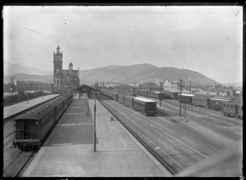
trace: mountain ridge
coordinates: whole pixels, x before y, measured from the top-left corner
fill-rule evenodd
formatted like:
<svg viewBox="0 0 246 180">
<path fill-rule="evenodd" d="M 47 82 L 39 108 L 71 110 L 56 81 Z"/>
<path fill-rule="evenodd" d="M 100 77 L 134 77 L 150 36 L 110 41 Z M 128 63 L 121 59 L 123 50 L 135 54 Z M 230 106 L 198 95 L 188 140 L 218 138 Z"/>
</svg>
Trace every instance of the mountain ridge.
<svg viewBox="0 0 246 180">
<path fill-rule="evenodd" d="M 124 65 L 111 65 L 103 67 L 86 70 L 80 70 L 80 84 L 87 84 L 91 85 L 98 81 L 111 82 L 121 82 L 127 84 L 148 82 L 152 82 L 157 80 L 157 79 L 165 81 L 173 82 L 177 81 L 179 77 L 188 83 L 190 78 L 192 83 L 193 84 L 208 85 L 220 84 L 212 79 L 207 77 L 204 75 L 198 72 L 186 69 L 180 69 L 173 67 L 157 67 L 151 64 L 147 63 L 142 64 Z M 53 72 L 49 71 L 43 71 L 36 68 L 32 68 L 28 67 L 18 64 L 14 64 L 4 61 L 4 73 L 5 77 L 9 79 L 10 76 L 15 76 L 13 77 L 18 78 L 21 80 L 31 80 L 35 81 L 35 79 L 45 81 L 52 82 L 52 76 Z M 5 74 L 5 70 L 9 70 L 9 74 Z M 19 73 L 22 75 L 17 75 Z"/>
</svg>

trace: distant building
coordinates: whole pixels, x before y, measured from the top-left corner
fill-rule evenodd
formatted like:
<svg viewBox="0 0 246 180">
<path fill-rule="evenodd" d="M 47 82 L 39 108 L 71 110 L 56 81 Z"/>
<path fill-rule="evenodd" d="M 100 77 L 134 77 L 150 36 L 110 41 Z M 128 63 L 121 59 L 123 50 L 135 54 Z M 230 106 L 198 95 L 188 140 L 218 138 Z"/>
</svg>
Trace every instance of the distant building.
<svg viewBox="0 0 246 180">
<path fill-rule="evenodd" d="M 67 70 L 63 70 L 62 66 L 63 60 L 62 61 L 63 55 L 61 51 L 60 53 L 60 48 L 58 45 L 56 53 L 54 51 L 53 57 L 54 55 L 54 62 L 53 60 L 54 65 L 53 76 L 53 82 L 56 89 L 66 88 L 70 89 L 77 88 L 75 87 L 79 86 L 79 69 L 77 70 L 73 70 L 73 64 L 71 63 L 70 62 L 69 67 Z"/>
</svg>

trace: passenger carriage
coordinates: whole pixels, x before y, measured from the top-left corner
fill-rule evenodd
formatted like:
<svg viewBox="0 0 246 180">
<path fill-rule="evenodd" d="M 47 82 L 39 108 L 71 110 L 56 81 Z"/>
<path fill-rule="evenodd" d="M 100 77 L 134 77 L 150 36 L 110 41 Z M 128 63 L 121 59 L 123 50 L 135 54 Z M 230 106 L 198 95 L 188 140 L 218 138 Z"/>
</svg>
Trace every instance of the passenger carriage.
<svg viewBox="0 0 246 180">
<path fill-rule="evenodd" d="M 145 114 L 147 115 L 145 116 L 152 115 L 154 116 L 156 113 L 156 101 L 149 99 L 141 97 L 135 97 L 133 100 L 133 109 L 139 111 L 140 111 Z"/>
<path fill-rule="evenodd" d="M 49 103 L 19 116 L 14 119 L 15 123 L 15 139 L 13 142 L 14 147 L 18 146 L 19 149 L 24 150 L 33 150 L 35 147 L 39 147 L 43 141 L 47 136 L 52 127 L 55 125 L 60 117 L 67 108 L 72 100 L 72 93 L 70 93 L 63 96 L 56 101 L 51 103 Z"/>
<path fill-rule="evenodd" d="M 243 116 L 243 104 L 242 100 L 236 99 L 237 100 L 233 100 L 228 102 L 222 102 L 222 112 L 224 115 L 225 116 L 231 116 L 239 118 L 242 118 Z"/>
<path fill-rule="evenodd" d="M 222 103 L 227 102 L 229 102 L 236 99 L 237 98 L 231 97 L 225 97 L 215 96 L 217 97 L 213 97 L 209 98 L 208 107 L 208 108 L 213 110 L 222 111 Z"/>
</svg>

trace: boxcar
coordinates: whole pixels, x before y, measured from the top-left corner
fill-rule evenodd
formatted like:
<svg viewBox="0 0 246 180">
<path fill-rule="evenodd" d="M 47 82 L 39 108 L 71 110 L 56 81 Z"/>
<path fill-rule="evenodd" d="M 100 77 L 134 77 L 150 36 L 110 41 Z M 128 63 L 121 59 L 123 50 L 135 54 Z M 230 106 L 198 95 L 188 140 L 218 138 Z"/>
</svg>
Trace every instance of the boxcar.
<svg viewBox="0 0 246 180">
<path fill-rule="evenodd" d="M 233 101 L 226 102 L 222 102 L 222 112 L 224 115 L 225 116 L 233 116 L 238 118 L 242 118 L 243 116 L 243 106 L 242 101 L 236 100 L 231 100 Z"/>
<path fill-rule="evenodd" d="M 213 96 L 205 95 L 197 94 L 193 96 L 192 99 L 192 105 L 194 105 L 208 108 L 209 97 L 210 98 Z"/>
<path fill-rule="evenodd" d="M 149 99 L 141 97 L 135 97 L 133 100 L 133 109 L 139 111 L 140 111 L 147 115 L 145 116 L 152 115 L 154 116 L 156 113 L 156 101 Z"/>
<path fill-rule="evenodd" d="M 153 97 L 160 99 L 163 99 L 163 93 L 161 92 L 156 91 L 153 93 Z"/>
<path fill-rule="evenodd" d="M 192 97 L 195 95 L 191 94 L 182 94 L 180 95 L 182 96 L 178 95 L 178 101 L 179 101 L 183 102 L 181 103 L 192 104 Z"/>
<path fill-rule="evenodd" d="M 19 149 L 24 150 L 32 150 L 36 147 L 39 147 L 44 139 L 45 139 L 52 127 L 52 126 L 56 124 L 59 118 L 69 105 L 72 100 L 72 93 L 70 93 L 63 96 L 57 100 L 51 103 L 48 103 L 40 107 L 19 116 L 14 119 L 15 123 L 15 138 L 13 142 L 13 146 L 18 146 Z"/>
<path fill-rule="evenodd" d="M 208 108 L 213 110 L 222 111 L 222 102 L 229 102 L 233 100 L 235 100 L 235 98 L 221 97 L 213 97 L 209 98 L 208 104 Z"/>
<path fill-rule="evenodd" d="M 173 99 L 177 100 L 178 98 L 178 93 L 177 92 L 165 91 L 163 93 L 163 97 L 167 99 Z"/>
</svg>

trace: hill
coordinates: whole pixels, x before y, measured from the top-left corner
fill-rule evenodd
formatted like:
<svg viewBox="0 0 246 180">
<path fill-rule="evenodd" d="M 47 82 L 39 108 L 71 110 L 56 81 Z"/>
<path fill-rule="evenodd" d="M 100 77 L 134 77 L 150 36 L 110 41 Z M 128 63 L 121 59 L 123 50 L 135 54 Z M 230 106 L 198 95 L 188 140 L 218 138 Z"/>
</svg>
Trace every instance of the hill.
<svg viewBox="0 0 246 180">
<path fill-rule="evenodd" d="M 48 71 L 43 71 L 36 68 L 33 68 L 25 66 L 18 64 L 13 64 L 6 61 L 5 60 L 3 65 L 4 67 L 4 75 L 11 75 L 21 73 L 29 74 L 40 75 L 52 75 L 53 73 L 54 72 Z"/>
<path fill-rule="evenodd" d="M 83 84 L 95 84 L 96 81 L 113 82 L 119 82 L 127 84 L 138 82 L 136 83 L 150 82 L 150 81 L 154 82 L 157 78 L 158 79 L 171 82 L 177 81 L 180 76 L 183 80 L 187 80 L 191 79 L 193 86 L 194 84 L 207 85 L 214 85 L 215 82 L 218 84 L 217 82 L 197 72 L 185 69 L 179 69 L 171 67 L 165 67 L 159 68 L 150 64 L 136 64 L 138 65 L 124 66 L 109 66 L 101 68 L 98 68 L 90 70 L 80 70 L 80 82 Z"/>
</svg>

